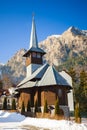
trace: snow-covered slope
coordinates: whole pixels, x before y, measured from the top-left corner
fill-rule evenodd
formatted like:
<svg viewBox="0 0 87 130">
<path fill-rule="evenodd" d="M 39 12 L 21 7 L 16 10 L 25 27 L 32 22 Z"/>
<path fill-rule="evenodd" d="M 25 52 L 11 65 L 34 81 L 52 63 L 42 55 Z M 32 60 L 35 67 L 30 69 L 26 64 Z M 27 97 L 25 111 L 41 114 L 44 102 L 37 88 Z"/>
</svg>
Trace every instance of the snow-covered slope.
<svg viewBox="0 0 87 130">
<path fill-rule="evenodd" d="M 5 129 L 11 130 L 16 129 L 14 130 L 18 129 L 16 130 L 23 130 L 21 129 L 25 126 L 27 126 L 28 130 L 29 128 L 29 126 L 34 126 L 40 129 L 37 130 L 43 129 L 44 130 L 44 129 L 53 130 L 87 130 L 87 125 L 86 123 L 78 124 L 74 123 L 73 121 L 63 120 L 54 120 L 50 119 L 34 118 L 26 117 L 18 113 L 11 113 L 3 111 L 0 111 L 0 130 L 7 130 Z"/>
</svg>

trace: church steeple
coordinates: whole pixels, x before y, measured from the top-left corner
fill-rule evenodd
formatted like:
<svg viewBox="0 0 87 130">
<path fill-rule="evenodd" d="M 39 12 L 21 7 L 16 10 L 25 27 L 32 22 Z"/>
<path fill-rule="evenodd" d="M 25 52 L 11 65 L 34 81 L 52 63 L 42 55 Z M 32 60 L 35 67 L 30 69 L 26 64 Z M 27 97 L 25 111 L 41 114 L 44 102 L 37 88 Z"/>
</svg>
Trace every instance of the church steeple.
<svg viewBox="0 0 87 130">
<path fill-rule="evenodd" d="M 30 41 L 30 45 L 29 49 L 33 47 L 38 48 L 38 42 L 37 38 L 36 29 L 34 17 L 34 16 L 33 14 L 32 21 L 32 25 L 31 32 Z"/>
<path fill-rule="evenodd" d="M 45 54 L 44 50 L 42 50 L 42 49 L 38 47 L 38 43 L 36 31 L 35 20 L 33 15 L 32 20 L 32 25 L 30 38 L 30 42 L 29 46 L 30 44 L 29 49 L 23 56 L 26 57 L 28 56 L 30 52 L 42 53 L 40 54 L 43 55 Z"/>
<path fill-rule="evenodd" d="M 32 20 L 32 26 L 31 30 L 30 43 L 29 50 L 22 56 L 26 57 L 26 63 L 27 73 L 27 77 L 28 77 L 36 70 L 41 66 L 43 65 L 43 56 L 45 53 L 43 49 L 42 51 L 42 49 L 38 47 L 38 42 L 37 38 L 36 29 L 34 17 L 33 15 Z"/>
</svg>

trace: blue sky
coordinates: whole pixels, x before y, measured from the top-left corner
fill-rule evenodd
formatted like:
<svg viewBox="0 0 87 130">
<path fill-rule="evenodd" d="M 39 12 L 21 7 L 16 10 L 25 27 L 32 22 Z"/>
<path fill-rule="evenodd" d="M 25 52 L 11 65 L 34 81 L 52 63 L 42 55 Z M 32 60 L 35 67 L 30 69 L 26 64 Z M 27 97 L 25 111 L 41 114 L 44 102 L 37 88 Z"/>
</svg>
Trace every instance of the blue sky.
<svg viewBox="0 0 87 130">
<path fill-rule="evenodd" d="M 61 34 L 71 26 L 74 26 L 80 29 L 87 30 L 87 0 L 0 0 L 0 62 L 2 63 L 6 63 L 16 52 L 22 48 L 28 49 L 29 47 L 30 35 L 32 18 L 32 14 L 34 11 L 35 16 L 36 28 L 37 32 L 38 42 L 42 41 L 42 40 L 46 39 L 47 36 L 54 34 Z"/>
</svg>

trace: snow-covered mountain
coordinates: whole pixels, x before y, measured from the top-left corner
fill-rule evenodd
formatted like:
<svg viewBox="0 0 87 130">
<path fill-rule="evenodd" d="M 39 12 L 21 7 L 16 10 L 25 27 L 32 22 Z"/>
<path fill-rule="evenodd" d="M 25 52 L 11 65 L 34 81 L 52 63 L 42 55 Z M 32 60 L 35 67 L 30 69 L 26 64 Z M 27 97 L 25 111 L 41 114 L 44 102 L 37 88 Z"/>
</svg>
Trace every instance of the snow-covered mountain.
<svg viewBox="0 0 87 130">
<path fill-rule="evenodd" d="M 59 35 L 55 37 L 56 36 L 52 37 L 54 36 L 46 37 L 48 38 L 40 43 L 40 47 L 44 49 L 47 53 L 45 56 L 45 60 L 47 61 L 51 64 L 53 64 L 57 66 L 62 64 L 66 61 L 70 59 L 74 60 L 72 59 L 77 58 L 79 60 L 79 58 L 82 58 L 84 62 L 87 62 L 87 58 L 86 60 L 87 54 L 87 30 L 83 31 L 78 29 L 74 27 L 71 27 L 63 33 L 59 36 Z M 81 61 L 77 61 L 79 62 Z"/>
<path fill-rule="evenodd" d="M 68 27 L 70 28 L 66 31 L 64 32 L 69 32 L 73 34 L 74 35 L 81 35 L 85 36 L 87 34 L 84 32 L 87 32 L 87 31 L 80 30 L 80 29 L 74 27 L 74 26 L 70 26 L 72 27 Z"/>
<path fill-rule="evenodd" d="M 53 64 L 57 66 L 59 66 L 64 65 L 62 66 L 66 68 L 65 69 L 73 66 L 77 69 L 76 70 L 83 68 L 86 70 L 87 70 L 87 30 L 80 30 L 74 27 L 71 27 L 68 29 L 60 35 L 56 35 L 48 36 L 47 39 L 46 39 L 39 44 L 42 49 L 44 49 L 44 52 L 45 50 L 47 54 L 44 57 L 44 61 L 46 61 L 50 63 L 48 64 Z M 0 64 L 0 72 L 5 75 L 9 75 L 9 76 L 13 82 L 17 84 L 19 82 L 24 78 L 26 74 L 25 59 L 23 56 L 22 58 L 23 54 L 27 51 L 24 49 L 22 49 L 15 53 L 14 56 L 10 59 L 8 61 L 5 65 Z"/>
</svg>

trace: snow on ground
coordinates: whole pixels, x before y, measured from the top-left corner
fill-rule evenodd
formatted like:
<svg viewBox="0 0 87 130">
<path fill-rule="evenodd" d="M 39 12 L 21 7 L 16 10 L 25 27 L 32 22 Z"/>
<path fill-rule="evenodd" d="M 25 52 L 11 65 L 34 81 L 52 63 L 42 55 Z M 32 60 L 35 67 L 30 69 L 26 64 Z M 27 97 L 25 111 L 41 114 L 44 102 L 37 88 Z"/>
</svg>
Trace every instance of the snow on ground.
<svg viewBox="0 0 87 130">
<path fill-rule="evenodd" d="M 32 118 L 32 120 L 28 118 L 26 118 L 22 123 L 22 125 L 26 124 L 29 125 L 33 125 L 38 127 L 47 128 L 54 130 L 87 130 L 87 126 L 86 126 L 83 124 L 78 124 L 68 121 L 64 120 L 58 121 L 58 120 L 44 119 L 40 119 Z"/>
<path fill-rule="evenodd" d="M 42 130 L 46 128 L 46 129 L 53 130 L 87 130 L 87 119 L 83 121 L 85 122 L 84 123 L 78 124 L 74 123 L 73 121 L 63 120 L 58 120 L 60 121 L 56 120 L 48 119 L 34 118 L 26 117 L 22 115 L 19 113 L 14 113 L 16 112 L 11 113 L 3 111 L 0 111 L 0 130 L 6 130 L 7 127 L 7 130 L 11 130 L 12 128 L 12 130 L 15 128 L 19 128 L 19 127 L 21 128 L 23 126 L 33 126 L 41 128 L 44 128 L 40 130 Z M 14 129 L 16 130 L 21 130 L 23 129 Z"/>
</svg>

